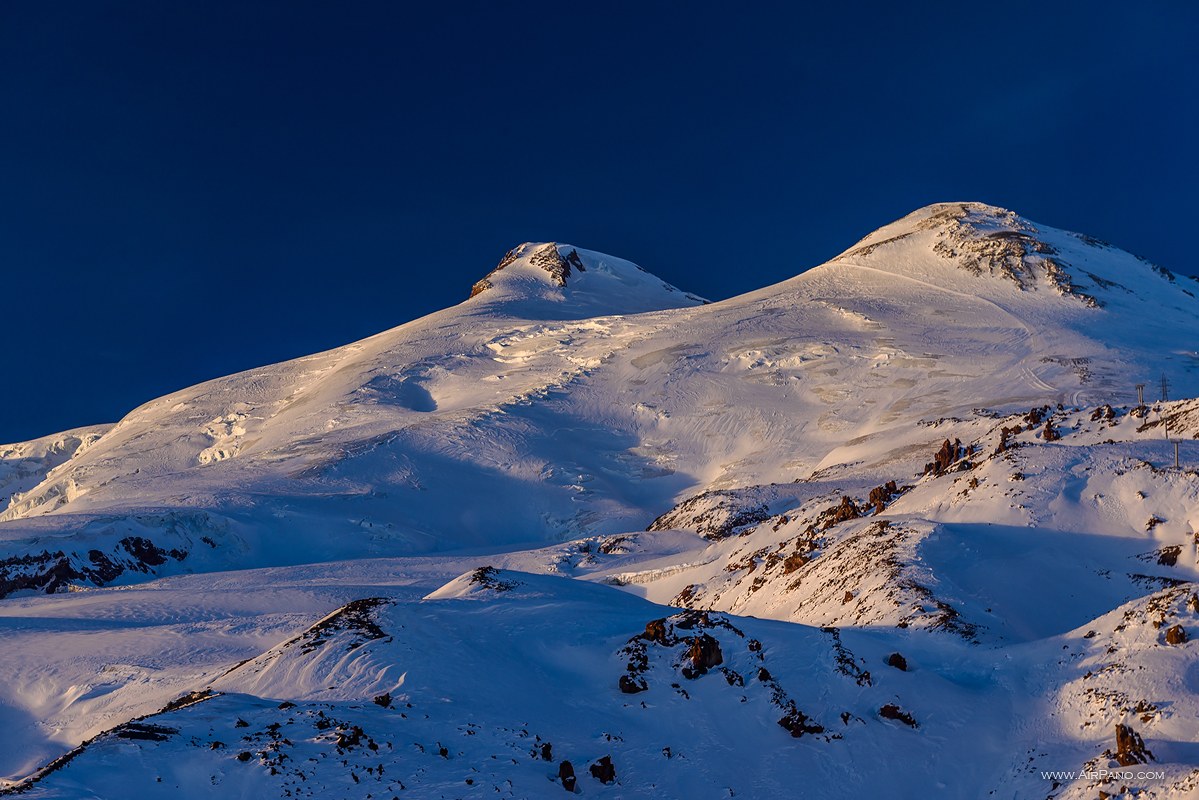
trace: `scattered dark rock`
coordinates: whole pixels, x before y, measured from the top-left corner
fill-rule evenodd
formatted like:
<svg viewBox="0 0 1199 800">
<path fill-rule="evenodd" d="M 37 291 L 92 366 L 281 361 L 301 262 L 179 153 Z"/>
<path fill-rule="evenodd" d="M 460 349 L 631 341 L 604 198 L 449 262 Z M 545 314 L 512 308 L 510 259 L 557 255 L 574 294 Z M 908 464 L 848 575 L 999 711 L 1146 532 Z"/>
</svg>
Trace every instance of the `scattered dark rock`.
<svg viewBox="0 0 1199 800">
<path fill-rule="evenodd" d="M 296 707 L 295 703 L 289 701 L 285 701 L 280 703 L 277 708 L 281 710 L 285 710 Z"/>
<path fill-rule="evenodd" d="M 241 718 L 238 718 L 235 724 L 235 728 L 244 728 L 249 727 L 249 723 Z"/>
<path fill-rule="evenodd" d="M 900 653 L 897 652 L 890 654 L 886 661 L 887 665 L 903 671 L 907 671 L 908 667 L 906 659 Z"/>
<path fill-rule="evenodd" d="M 1185 629 L 1180 624 L 1175 624 L 1165 630 L 1165 642 L 1172 645 L 1184 644 L 1188 639 Z"/>
<path fill-rule="evenodd" d="M 1042 432 L 1043 441 L 1048 442 L 1058 441 L 1061 437 L 1060 433 L 1054 427 L 1051 420 L 1046 422 L 1045 426 Z"/>
<path fill-rule="evenodd" d="M 762 682 L 767 682 L 773 680 L 772 674 L 764 667 L 760 667 L 758 671 L 757 676 L 758 680 Z"/>
<path fill-rule="evenodd" d="M 843 596 L 842 601 L 841 601 L 843 605 L 853 601 L 854 595 L 852 591 L 846 591 Z"/>
<path fill-rule="evenodd" d="M 1106 404 L 1095 409 L 1092 413 L 1090 418 L 1092 422 L 1099 421 L 1110 421 L 1115 419 L 1116 415 L 1114 409 L 1109 405 Z"/>
<path fill-rule="evenodd" d="M 251 753 L 246 751 L 243 751 L 236 756 L 237 760 L 244 763 L 250 761 L 253 757 Z"/>
<path fill-rule="evenodd" d="M 610 784 L 616 781 L 616 772 L 610 756 L 606 755 L 590 766 L 589 770 L 592 776 L 604 784 Z"/>
<path fill-rule="evenodd" d="M 1148 520 L 1146 524 L 1146 531 L 1151 532 L 1156 526 L 1165 522 L 1166 521 L 1160 518 L 1153 514 Z"/>
</svg>

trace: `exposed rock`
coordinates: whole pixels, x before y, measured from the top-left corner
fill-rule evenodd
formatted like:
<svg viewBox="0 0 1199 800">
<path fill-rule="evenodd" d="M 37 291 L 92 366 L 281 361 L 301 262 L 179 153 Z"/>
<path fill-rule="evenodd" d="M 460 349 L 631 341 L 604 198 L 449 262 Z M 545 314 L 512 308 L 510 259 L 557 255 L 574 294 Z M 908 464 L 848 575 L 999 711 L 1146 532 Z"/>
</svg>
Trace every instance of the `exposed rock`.
<svg viewBox="0 0 1199 800">
<path fill-rule="evenodd" d="M 384 708 L 390 708 L 392 705 L 393 699 L 389 692 L 374 697 L 372 702 Z"/>
<path fill-rule="evenodd" d="M 868 504 L 874 507 L 874 513 L 878 514 L 885 510 L 886 504 L 890 502 L 900 491 L 895 480 L 891 480 L 882 485 L 871 490 L 868 497 Z"/>
<path fill-rule="evenodd" d="M 1046 423 L 1042 433 L 1042 437 L 1045 442 L 1051 442 L 1059 440 L 1061 437 L 1059 432 L 1054 427 L 1051 420 Z"/>
<path fill-rule="evenodd" d="M 630 676 L 626 674 L 621 676 L 619 680 L 619 687 L 622 693 L 629 694 L 635 694 L 649 689 L 647 683 L 643 678 Z"/>
<path fill-rule="evenodd" d="M 786 715 L 777 721 L 779 725 L 790 732 L 793 737 L 798 738 L 806 734 L 816 734 L 824 732 L 823 726 L 810 722 L 809 717 L 797 709 L 792 701 Z"/>
<path fill-rule="evenodd" d="M 907 671 L 908 666 L 905 657 L 896 651 L 888 657 L 886 663 L 890 666 L 903 671 Z"/>
<path fill-rule="evenodd" d="M 496 592 L 508 591 L 520 585 L 518 581 L 508 580 L 503 580 L 498 577 L 500 573 L 498 569 L 493 566 L 488 565 L 475 569 L 470 578 L 471 583 Z"/>
<path fill-rule="evenodd" d="M 706 633 L 702 633 L 692 639 L 689 647 L 685 654 L 685 659 L 690 662 L 690 667 L 683 667 L 683 676 L 692 679 L 704 674 L 710 669 L 723 663 L 723 656 L 718 640 Z"/>
<path fill-rule="evenodd" d="M 687 499 L 650 523 L 647 530 L 654 531 L 676 529 L 693 531 L 709 539 L 718 540 L 734 535 L 745 529 L 771 519 L 768 505 L 760 502 L 752 504 L 734 490 L 711 490 Z"/>
<path fill-rule="evenodd" d="M 783 562 L 783 574 L 787 575 L 796 571 L 806 564 L 809 560 L 805 555 L 798 553 L 793 553 L 786 558 Z"/>
<path fill-rule="evenodd" d="M 1176 566 L 1178 558 L 1181 555 L 1182 547 L 1178 545 L 1174 545 L 1163 548 L 1158 551 L 1157 563 L 1164 566 Z"/>
<path fill-rule="evenodd" d="M 842 496 L 840 504 L 831 508 L 821 515 L 824 519 L 821 529 L 826 530 L 839 523 L 861 517 L 861 511 L 851 497 L 847 496 Z"/>
<path fill-rule="evenodd" d="M 1176 624 L 1166 629 L 1165 634 L 1165 640 L 1167 644 L 1175 645 L 1184 644 L 1188 639 L 1185 629 L 1180 624 Z"/>
<path fill-rule="evenodd" d="M 913 728 L 919 727 L 914 718 L 908 713 L 904 711 L 898 706 L 894 704 L 886 704 L 880 708 L 879 713 L 880 717 L 893 720 L 899 721 Z"/>
<path fill-rule="evenodd" d="M 924 470 L 924 474 L 940 475 L 948 471 L 950 466 L 969 453 L 963 449 L 960 440 L 956 438 L 952 443 L 947 438 L 934 456 L 934 461 L 926 464 Z"/>
<path fill-rule="evenodd" d="M 1129 726 L 1122 724 L 1116 724 L 1116 753 L 1107 755 L 1113 758 L 1122 766 L 1129 766 L 1146 763 L 1154 759 L 1153 753 L 1147 749 L 1141 736 Z"/>
<path fill-rule="evenodd" d="M 112 551 L 89 550 L 85 559 L 77 553 L 51 552 L 44 550 L 39 554 L 29 554 L 0 560 L 0 599 L 16 591 L 32 589 L 50 594 L 66 590 L 72 582 L 86 582 L 101 587 L 128 571 L 147 573 L 171 560 L 182 561 L 188 557 L 188 551 L 178 549 L 163 549 L 144 537 L 129 536 L 119 540 Z"/>
<path fill-rule="evenodd" d="M 610 756 L 606 755 L 590 766 L 589 770 L 592 776 L 604 784 L 610 784 L 616 781 L 616 772 Z"/>
<path fill-rule="evenodd" d="M 665 619 L 657 619 L 647 623 L 645 631 L 640 637 L 647 641 L 669 646 L 673 643 L 668 633 L 667 624 Z"/>
<path fill-rule="evenodd" d="M 570 761 L 562 761 L 559 766 L 558 777 L 564 789 L 571 792 L 575 791 L 577 780 L 573 767 Z"/>
</svg>

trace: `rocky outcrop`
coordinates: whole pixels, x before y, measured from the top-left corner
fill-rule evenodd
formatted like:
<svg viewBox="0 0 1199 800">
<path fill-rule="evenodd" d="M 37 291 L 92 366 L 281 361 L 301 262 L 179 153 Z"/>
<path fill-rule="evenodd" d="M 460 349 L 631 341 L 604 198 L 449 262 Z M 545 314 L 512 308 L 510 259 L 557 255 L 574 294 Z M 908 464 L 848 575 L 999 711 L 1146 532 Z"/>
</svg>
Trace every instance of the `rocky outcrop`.
<svg viewBox="0 0 1199 800">
<path fill-rule="evenodd" d="M 821 527 L 822 530 L 826 530 L 839 523 L 861 517 L 862 513 L 860 509 L 851 497 L 847 496 L 842 496 L 840 503 L 830 510 Z"/>
<path fill-rule="evenodd" d="M 771 515 L 766 504 L 760 501 L 756 502 L 734 491 L 714 490 L 699 494 L 682 502 L 650 523 L 647 530 L 654 531 L 677 529 L 690 530 L 712 540 L 727 538 L 770 519 Z"/>
<path fill-rule="evenodd" d="M 558 773 L 558 778 L 564 789 L 571 792 L 575 791 L 577 784 L 577 779 L 571 762 L 565 760 L 560 763 Z"/>
<path fill-rule="evenodd" d="M 692 679 L 723 663 L 723 655 L 718 641 L 707 633 L 701 633 L 691 640 L 685 656 L 690 666 L 683 666 L 683 676 Z"/>
<path fill-rule="evenodd" d="M 100 586 L 107 584 L 128 571 L 147 573 L 171 560 L 182 561 L 188 557 L 187 551 L 179 549 L 163 549 L 144 537 L 131 536 L 120 539 L 111 551 L 89 550 L 86 557 L 73 553 L 43 551 L 39 554 L 27 554 L 0 561 L 0 599 L 16 591 L 31 589 L 51 593 L 64 591 L 73 583 L 82 582 Z"/>
<path fill-rule="evenodd" d="M 1128 725 L 1122 724 L 1116 724 L 1116 752 L 1107 751 L 1105 755 L 1116 760 L 1120 766 L 1130 766 L 1147 763 L 1155 758 L 1153 753 L 1146 748 L 1142 737 Z"/>
<path fill-rule="evenodd" d="M 886 704 L 879 709 L 879 716 L 884 719 L 888 719 L 897 721 L 916 729 L 918 725 L 912 715 L 905 711 L 895 704 Z"/>
<path fill-rule="evenodd" d="M 1178 645 L 1186 643 L 1188 639 L 1185 629 L 1180 624 L 1175 624 L 1166 629 L 1164 636 L 1167 644 L 1174 645 Z"/>
<path fill-rule="evenodd" d="M 589 767 L 589 771 L 594 778 L 605 784 L 610 784 L 615 782 L 616 778 L 615 768 L 609 755 L 605 755 Z"/>
<path fill-rule="evenodd" d="M 939 475 L 946 473 L 950 467 L 970 453 L 970 448 L 963 448 L 960 439 L 955 439 L 952 443 L 947 438 L 934 456 L 934 461 L 925 464 L 924 474 Z"/>
</svg>

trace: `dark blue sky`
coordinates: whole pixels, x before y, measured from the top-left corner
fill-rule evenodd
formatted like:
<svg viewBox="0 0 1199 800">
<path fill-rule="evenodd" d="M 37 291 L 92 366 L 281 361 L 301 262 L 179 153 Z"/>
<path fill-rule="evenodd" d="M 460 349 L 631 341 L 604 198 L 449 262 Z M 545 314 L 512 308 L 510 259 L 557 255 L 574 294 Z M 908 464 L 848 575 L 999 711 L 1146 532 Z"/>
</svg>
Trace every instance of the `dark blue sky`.
<svg viewBox="0 0 1199 800">
<path fill-rule="evenodd" d="M 523 240 L 560 240 L 630 258 L 677 285 L 716 299 L 782 280 L 832 256 L 874 228 L 929 202 L 972 198 L 1005 206 L 1044 223 L 1091 233 L 1182 272 L 1195 272 L 1194 192 L 1199 176 L 1199 14 L 1191 3 L 602 3 L 556 3 L 32 2 L 0 5 L 0 177 L 0 267 L 4 288 L 5 370 L 0 402 L 0 442 L 117 418 L 141 402 L 200 380 L 342 344 L 459 301 L 506 249 Z"/>
</svg>

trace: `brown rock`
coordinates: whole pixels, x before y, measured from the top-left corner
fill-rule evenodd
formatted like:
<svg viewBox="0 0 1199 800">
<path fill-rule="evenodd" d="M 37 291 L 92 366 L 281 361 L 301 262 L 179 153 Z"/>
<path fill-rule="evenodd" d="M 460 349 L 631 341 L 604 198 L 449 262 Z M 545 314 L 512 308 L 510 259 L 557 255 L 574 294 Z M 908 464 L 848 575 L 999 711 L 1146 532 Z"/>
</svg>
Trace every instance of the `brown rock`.
<svg viewBox="0 0 1199 800">
<path fill-rule="evenodd" d="M 879 514 L 884 510 L 886 505 L 899 491 L 896 483 L 893 479 L 881 486 L 875 488 L 870 491 L 868 499 L 869 505 L 874 506 L 874 514 Z"/>
<path fill-rule="evenodd" d="M 798 553 L 794 553 L 783 560 L 783 574 L 788 575 L 798 570 L 808 562 L 807 557 Z"/>
<path fill-rule="evenodd" d="M 683 671 L 684 677 L 693 678 L 703 674 L 709 669 L 723 663 L 723 655 L 718 641 L 707 633 L 703 633 L 693 638 L 684 657 L 690 662 L 690 669 L 684 667 Z"/>
<path fill-rule="evenodd" d="M 1165 633 L 1165 640 L 1167 644 L 1175 645 L 1184 644 L 1188 638 L 1185 630 L 1180 624 L 1175 624 L 1167 629 Z"/>
<path fill-rule="evenodd" d="M 907 663 L 905 658 L 900 653 L 896 652 L 891 654 L 888 658 L 886 662 L 889 666 L 893 667 L 902 671 L 907 671 Z"/>
<path fill-rule="evenodd" d="M 1122 766 L 1129 766 L 1145 763 L 1154 759 L 1153 753 L 1145 747 L 1142 737 L 1129 726 L 1122 724 L 1116 724 L 1116 743 L 1117 747 L 1114 759 Z"/>
<path fill-rule="evenodd" d="M 833 513 L 824 523 L 822 528 L 826 530 L 841 522 L 858 518 L 861 516 L 861 511 L 852 498 L 843 495 L 839 505 L 829 510 Z"/>
<path fill-rule="evenodd" d="M 852 591 L 846 591 L 842 599 L 842 604 L 847 604 L 854 599 L 854 595 Z"/>
<path fill-rule="evenodd" d="M 666 645 L 670 645 L 666 619 L 657 619 L 647 623 L 645 631 L 642 635 L 642 638 L 648 641 Z"/>
</svg>

